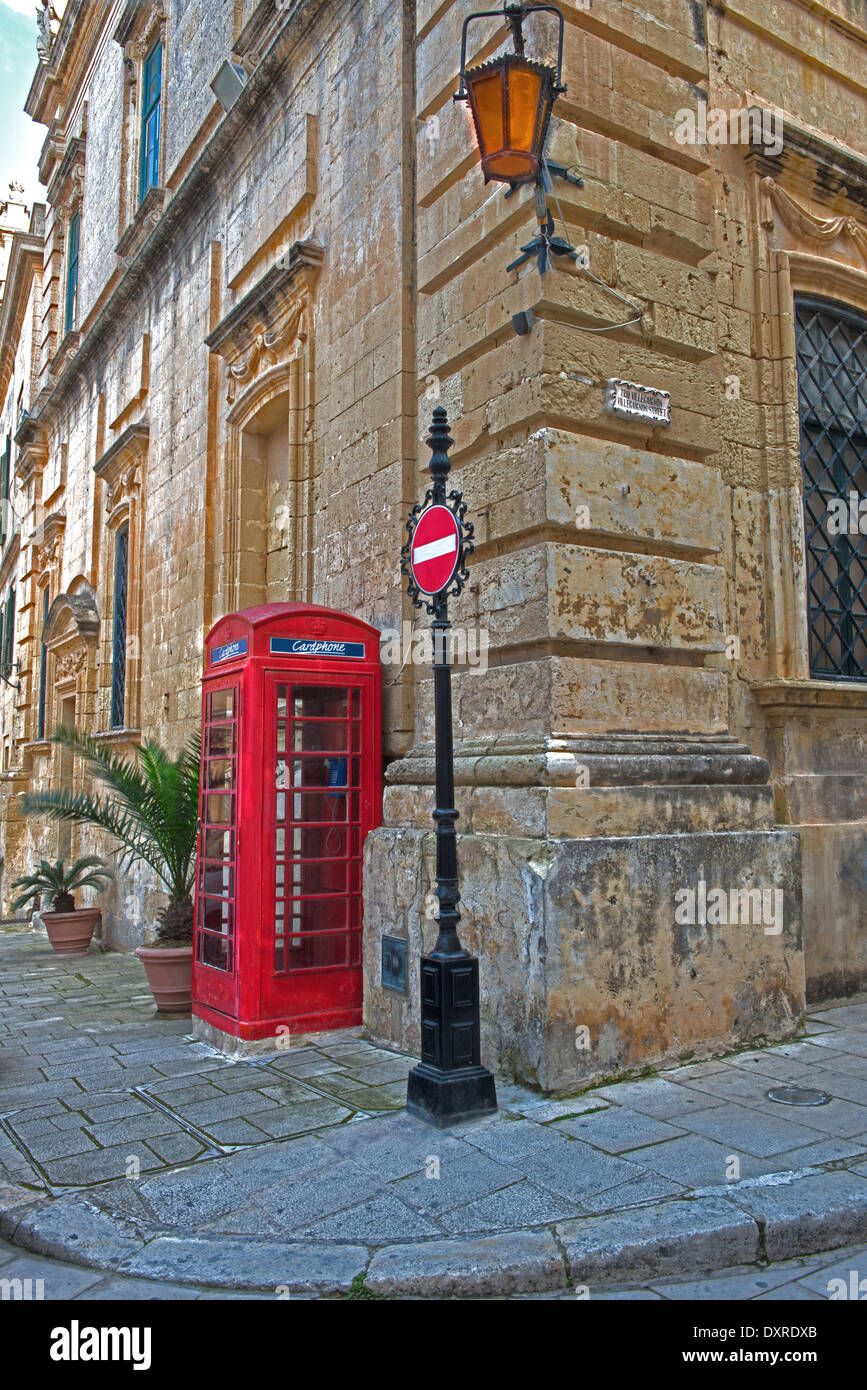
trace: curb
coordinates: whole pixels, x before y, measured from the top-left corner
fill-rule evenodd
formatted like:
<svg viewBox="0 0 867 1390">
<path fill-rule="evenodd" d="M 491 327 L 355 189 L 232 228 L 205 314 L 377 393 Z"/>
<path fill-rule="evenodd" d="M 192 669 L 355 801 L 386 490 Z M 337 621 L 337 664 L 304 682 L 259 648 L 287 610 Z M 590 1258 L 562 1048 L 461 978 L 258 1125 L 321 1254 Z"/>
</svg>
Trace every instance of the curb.
<svg viewBox="0 0 867 1390">
<path fill-rule="evenodd" d="M 240 1235 L 209 1235 L 186 1229 L 144 1230 L 132 1222 L 111 1217 L 80 1194 L 47 1199 L 15 1186 L 0 1187 L 0 1235 L 26 1251 L 113 1274 L 244 1292 L 346 1295 L 360 1284 L 379 1297 L 477 1298 L 599 1287 L 754 1264 L 762 1265 L 839 1248 L 867 1238 L 867 1167 L 862 1172 L 810 1170 L 759 1179 L 720 1196 L 716 1191 L 616 1212 L 476 1238 L 444 1238 L 373 1246 Z"/>
</svg>

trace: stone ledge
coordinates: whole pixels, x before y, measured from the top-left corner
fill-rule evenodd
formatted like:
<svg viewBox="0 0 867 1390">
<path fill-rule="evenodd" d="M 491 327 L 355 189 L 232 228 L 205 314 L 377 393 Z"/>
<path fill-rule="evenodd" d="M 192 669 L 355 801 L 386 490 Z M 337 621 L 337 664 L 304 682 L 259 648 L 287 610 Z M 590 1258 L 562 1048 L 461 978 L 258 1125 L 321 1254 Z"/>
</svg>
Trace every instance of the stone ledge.
<svg viewBox="0 0 867 1390">
<path fill-rule="evenodd" d="M 827 709 L 852 709 L 860 711 L 867 709 L 867 682 L 809 680 L 777 680 L 751 683 L 758 703 L 766 710 Z"/>
</svg>

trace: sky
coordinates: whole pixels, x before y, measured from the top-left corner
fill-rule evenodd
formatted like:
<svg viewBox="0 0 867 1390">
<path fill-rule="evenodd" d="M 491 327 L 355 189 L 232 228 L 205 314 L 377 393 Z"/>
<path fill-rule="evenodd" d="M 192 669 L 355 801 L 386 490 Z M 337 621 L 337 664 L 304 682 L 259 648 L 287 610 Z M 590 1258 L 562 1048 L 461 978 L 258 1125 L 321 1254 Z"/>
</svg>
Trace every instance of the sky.
<svg viewBox="0 0 867 1390">
<path fill-rule="evenodd" d="M 37 66 L 36 37 L 36 0 L 0 0 L 0 202 L 7 197 L 9 180 L 16 178 L 25 186 L 25 200 L 29 207 L 34 200 L 44 201 L 45 191 L 38 181 L 37 162 L 47 129 L 33 122 L 22 109 Z"/>
</svg>

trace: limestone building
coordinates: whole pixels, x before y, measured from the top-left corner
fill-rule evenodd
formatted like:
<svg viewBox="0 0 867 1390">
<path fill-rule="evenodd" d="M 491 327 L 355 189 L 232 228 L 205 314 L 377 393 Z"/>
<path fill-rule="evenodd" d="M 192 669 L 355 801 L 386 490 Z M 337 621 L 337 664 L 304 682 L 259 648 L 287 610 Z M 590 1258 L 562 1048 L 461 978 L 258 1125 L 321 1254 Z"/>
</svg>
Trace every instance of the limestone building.
<svg viewBox="0 0 867 1390">
<path fill-rule="evenodd" d="M 431 404 L 448 407 L 455 473 L 477 527 L 470 581 L 453 621 L 487 642 L 487 662 L 462 668 L 454 681 L 464 934 L 481 959 L 484 1056 L 547 1088 L 796 1026 L 805 1001 L 853 991 L 867 980 L 866 544 L 858 512 L 867 488 L 867 8 L 864 1 L 565 0 L 564 83 L 548 139 L 558 231 L 579 251 L 540 276 L 533 260 L 508 270 L 536 229 L 532 191 L 485 184 L 457 85 L 463 0 L 69 0 L 30 86 L 26 111 L 47 129 L 39 168 L 47 205 L 3 237 L 0 397 L 10 516 L 0 563 L 4 612 L 2 897 L 35 854 L 73 847 L 18 814 L 20 792 L 80 776 L 44 738 L 58 722 L 74 722 L 122 750 L 149 734 L 176 748 L 197 724 L 204 635 L 224 612 L 291 598 L 342 608 L 393 634 L 412 618 L 397 568 L 405 515 L 423 494 Z M 417 950 L 432 940 L 432 701 L 427 669 L 403 657 L 385 667 L 385 823 L 368 838 L 365 863 L 366 1020 L 373 1035 L 418 1045 Z M 105 937 L 121 949 L 143 940 L 160 900 L 151 882 L 134 874 L 107 898 Z M 670 424 L 611 409 L 614 379 L 670 393 Z M 381 987 L 381 935 L 409 939 L 408 995 Z M 509 43 L 507 26 L 493 18 L 473 27 L 472 62 Z M 528 52 L 551 57 L 546 17 L 526 22 Z M 210 82 L 228 59 L 231 94 L 218 101 Z"/>
</svg>

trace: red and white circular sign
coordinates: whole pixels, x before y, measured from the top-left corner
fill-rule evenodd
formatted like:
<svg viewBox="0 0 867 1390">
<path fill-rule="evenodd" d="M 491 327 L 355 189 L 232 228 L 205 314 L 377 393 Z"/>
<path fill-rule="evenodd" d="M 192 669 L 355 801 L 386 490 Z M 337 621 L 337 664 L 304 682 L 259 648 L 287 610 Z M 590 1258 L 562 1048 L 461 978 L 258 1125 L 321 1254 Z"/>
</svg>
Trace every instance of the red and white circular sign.
<svg viewBox="0 0 867 1390">
<path fill-rule="evenodd" d="M 449 508 L 440 503 L 427 508 L 419 517 L 412 539 L 411 550 L 411 566 L 413 577 L 420 591 L 428 595 L 435 595 L 448 586 L 458 565 L 460 550 L 460 533 L 457 519 Z"/>
</svg>

